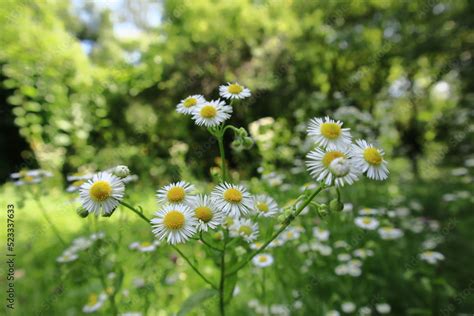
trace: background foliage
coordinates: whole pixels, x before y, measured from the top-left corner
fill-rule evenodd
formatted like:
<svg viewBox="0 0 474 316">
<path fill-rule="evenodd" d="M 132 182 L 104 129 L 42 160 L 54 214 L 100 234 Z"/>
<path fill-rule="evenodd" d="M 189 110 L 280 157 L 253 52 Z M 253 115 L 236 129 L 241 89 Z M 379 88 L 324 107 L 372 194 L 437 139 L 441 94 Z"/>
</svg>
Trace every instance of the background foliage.
<svg viewBox="0 0 474 316">
<path fill-rule="evenodd" d="M 242 177 L 255 176 L 260 166 L 267 172 L 294 167 L 308 149 L 302 140 L 305 124 L 310 117 L 328 114 L 344 120 L 359 137 L 366 137 L 384 147 L 391 162 L 392 178 L 375 200 L 410 194 L 423 201 L 428 216 L 444 220 L 451 218 L 432 198 L 460 185 L 471 187 L 447 176 L 448 169 L 461 166 L 473 151 L 473 94 L 474 74 L 472 62 L 474 43 L 473 21 L 474 3 L 468 0 L 442 0 L 390 1 L 386 0 L 336 1 L 275 0 L 261 1 L 176 0 L 160 2 L 122 0 L 111 5 L 90 1 L 2 0 L 0 4 L 0 144 L 3 152 L 0 161 L 0 180 L 7 181 L 10 173 L 25 167 L 52 170 L 59 180 L 79 169 L 104 169 L 119 163 L 126 164 L 142 178 L 141 182 L 157 185 L 186 173 L 187 177 L 208 176 L 218 151 L 205 132 L 173 111 L 178 101 L 191 94 L 216 95 L 217 86 L 227 81 L 237 81 L 251 88 L 253 95 L 232 119 L 234 124 L 249 127 L 257 145 L 249 152 L 232 152 L 228 141 L 231 168 L 243 161 Z M 459 292 L 473 276 L 466 269 L 471 263 L 457 256 L 466 249 L 474 253 L 468 238 L 472 238 L 470 204 L 459 207 L 455 214 L 463 223 L 452 237 L 448 253 L 453 266 L 447 265 L 447 278 Z M 455 306 L 464 311 L 474 311 L 472 297 Z M 354 199 L 364 200 L 364 192 L 353 193 Z"/>
</svg>

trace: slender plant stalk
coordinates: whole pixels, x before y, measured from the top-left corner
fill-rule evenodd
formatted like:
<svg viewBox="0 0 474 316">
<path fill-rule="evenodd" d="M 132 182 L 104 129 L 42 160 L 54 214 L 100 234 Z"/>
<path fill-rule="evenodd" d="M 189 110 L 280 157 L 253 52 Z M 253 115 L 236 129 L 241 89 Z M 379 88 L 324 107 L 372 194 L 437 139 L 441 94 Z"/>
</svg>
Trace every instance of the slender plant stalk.
<svg viewBox="0 0 474 316">
<path fill-rule="evenodd" d="M 204 281 L 212 287 L 212 288 L 217 290 L 217 287 L 200 272 L 197 268 L 185 255 L 181 250 L 174 245 L 171 245 L 180 255 L 190 266 Z M 151 223 L 149 219 L 143 214 L 127 203 L 122 201 L 119 203 L 131 210 L 139 216 L 150 225 L 151 225 Z"/>
<path fill-rule="evenodd" d="M 219 147 L 221 162 L 221 169 L 223 182 L 225 182 L 227 179 L 227 173 L 225 163 L 226 165 L 225 158 L 225 152 L 223 140 L 223 133 L 221 133 L 217 138 Z"/>
<path fill-rule="evenodd" d="M 221 263 L 220 276 L 219 297 L 219 308 L 221 316 L 225 316 L 225 280 L 226 276 L 225 271 L 225 257 L 227 242 L 227 235 L 228 234 L 224 233 L 224 245 L 223 250 L 221 256 Z"/>
<path fill-rule="evenodd" d="M 196 273 L 208 284 L 214 289 L 217 290 L 217 287 L 200 272 L 184 254 L 181 250 L 174 245 L 172 245 L 173 249 L 177 251 Z"/>
<path fill-rule="evenodd" d="M 227 276 L 231 275 L 237 272 L 244 267 L 251 261 L 253 257 L 254 257 L 261 252 L 286 229 L 291 223 L 303 210 L 307 205 L 325 188 L 321 186 L 313 192 L 309 198 L 296 210 L 294 214 L 292 214 L 286 218 L 281 228 L 276 232 L 272 236 L 272 237 L 259 248 L 249 255 L 246 259 L 233 269 L 227 273 Z"/>
<path fill-rule="evenodd" d="M 48 216 L 45 208 L 40 199 L 40 196 L 32 190 L 29 192 L 32 194 L 35 201 L 40 209 L 40 211 L 42 215 L 50 227 L 53 232 L 65 248 L 68 245 L 62 237 L 59 231 L 53 223 L 49 216 Z"/>
<path fill-rule="evenodd" d="M 205 244 L 205 245 L 214 250 L 221 252 L 223 251 L 223 249 L 218 248 L 212 245 L 204 239 L 202 232 L 201 230 L 200 234 L 200 238 L 199 240 Z"/>
</svg>

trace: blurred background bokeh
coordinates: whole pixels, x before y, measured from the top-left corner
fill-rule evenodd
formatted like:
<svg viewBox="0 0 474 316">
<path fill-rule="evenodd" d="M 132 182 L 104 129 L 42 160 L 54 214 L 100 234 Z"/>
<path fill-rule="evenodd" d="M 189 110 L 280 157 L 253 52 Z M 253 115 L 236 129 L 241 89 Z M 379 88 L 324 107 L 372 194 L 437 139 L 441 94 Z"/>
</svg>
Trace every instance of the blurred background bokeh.
<svg viewBox="0 0 474 316">
<path fill-rule="evenodd" d="M 216 165 L 217 149 L 205 129 L 196 127 L 192 121 L 176 113 L 175 105 L 190 94 L 203 94 L 210 99 L 218 98 L 218 85 L 234 80 L 250 88 L 253 94 L 232 117 L 231 122 L 249 129 L 257 144 L 250 150 L 242 152 L 231 150 L 229 138 L 226 143 L 231 168 L 239 167 L 241 178 L 248 178 L 281 170 L 302 169 L 301 160 L 309 148 L 304 141 L 305 124 L 311 117 L 327 115 L 343 120 L 357 138 L 366 138 L 382 146 L 390 162 L 391 176 L 389 182 L 378 188 L 387 194 L 371 197 L 381 203 L 388 196 L 416 197 L 427 211 L 424 215 L 446 221 L 457 216 L 456 234 L 448 234 L 445 275 L 457 292 L 466 289 L 474 277 L 471 271 L 473 254 L 472 177 L 474 137 L 474 71 L 472 62 L 474 51 L 474 2 L 469 0 L 358 0 L 354 1 L 264 0 L 199 1 L 105 0 L 0 0 L 0 183 L 9 183 L 12 171 L 40 168 L 54 173 L 54 187 L 67 188 L 66 176 L 79 171 L 87 172 L 124 164 L 140 177 L 141 184 L 151 188 L 182 177 L 210 178 L 209 169 Z M 467 200 L 447 214 L 448 207 L 436 199 L 447 193 L 454 194 L 457 189 L 469 192 Z M 473 289 L 455 308 L 460 311 L 474 312 Z M 2 201 L 14 190 L 10 184 L 5 185 Z M 351 194 L 356 199 L 369 192 L 364 190 Z M 455 301 L 455 293 L 446 296 Z"/>
</svg>

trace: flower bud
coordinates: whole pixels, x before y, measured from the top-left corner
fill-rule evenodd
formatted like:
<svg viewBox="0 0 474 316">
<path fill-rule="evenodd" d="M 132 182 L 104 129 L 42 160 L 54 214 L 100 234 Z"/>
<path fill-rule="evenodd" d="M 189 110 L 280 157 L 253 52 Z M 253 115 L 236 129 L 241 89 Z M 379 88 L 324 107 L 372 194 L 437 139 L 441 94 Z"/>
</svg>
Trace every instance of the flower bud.
<svg viewBox="0 0 474 316">
<path fill-rule="evenodd" d="M 250 149 L 254 144 L 254 142 L 252 138 L 250 137 L 244 137 L 243 140 L 243 145 L 245 149 Z"/>
<path fill-rule="evenodd" d="M 128 167 L 124 165 L 119 165 L 115 167 L 113 171 L 113 175 L 114 175 L 120 178 L 124 178 L 130 175 L 130 171 Z"/>
<path fill-rule="evenodd" d="M 322 204 L 320 205 L 319 205 L 318 209 L 318 213 L 321 217 L 325 217 L 328 213 L 328 206 L 326 204 Z"/>
<path fill-rule="evenodd" d="M 79 207 L 76 211 L 77 214 L 82 218 L 86 218 L 89 214 L 89 212 L 85 209 L 83 207 Z"/>
<path fill-rule="evenodd" d="M 334 200 L 330 201 L 329 207 L 330 211 L 335 212 L 339 212 L 343 210 L 344 206 L 344 204 L 340 201 L 336 199 L 332 199 Z"/>
</svg>

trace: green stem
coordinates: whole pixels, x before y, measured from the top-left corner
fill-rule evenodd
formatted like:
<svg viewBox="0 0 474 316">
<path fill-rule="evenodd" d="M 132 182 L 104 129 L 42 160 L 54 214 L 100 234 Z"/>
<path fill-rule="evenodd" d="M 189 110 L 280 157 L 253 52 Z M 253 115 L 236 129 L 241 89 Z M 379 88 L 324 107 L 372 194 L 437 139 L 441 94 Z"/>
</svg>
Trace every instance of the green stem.
<svg viewBox="0 0 474 316">
<path fill-rule="evenodd" d="M 221 160 L 221 170 L 223 182 L 225 182 L 227 178 L 227 175 L 225 163 L 225 152 L 223 140 L 223 133 L 218 134 L 220 135 L 216 135 L 216 137 L 218 141 L 219 148 Z"/>
<path fill-rule="evenodd" d="M 123 201 L 120 201 L 119 203 L 124 206 L 128 208 L 135 213 L 145 221 L 149 224 L 151 224 L 150 219 L 148 218 L 142 213 L 136 209 L 134 207 Z"/>
<path fill-rule="evenodd" d="M 304 209 L 325 187 L 321 186 L 314 191 L 311 195 L 295 212 L 295 213 L 288 216 L 283 223 L 282 227 L 278 231 L 272 235 L 272 237 L 259 248 L 249 255 L 247 258 L 231 271 L 227 275 L 231 275 L 237 272 L 244 267 L 257 255 L 263 251 L 269 244 L 279 236 Z"/>
<path fill-rule="evenodd" d="M 212 245 L 205 240 L 203 236 L 202 231 L 200 233 L 200 237 L 199 241 L 200 240 L 207 246 L 212 249 L 217 251 L 222 252 L 223 250 Z"/>
<path fill-rule="evenodd" d="M 217 290 L 217 287 L 202 274 L 192 263 L 184 254 L 183 252 L 174 245 L 171 245 L 191 267 L 201 278 L 213 288 Z M 121 201 L 119 202 L 124 206 L 128 208 L 138 215 L 145 221 L 150 225 L 151 225 L 151 221 L 145 216 L 140 212 L 130 205 L 125 202 Z"/>
<path fill-rule="evenodd" d="M 184 254 L 181 250 L 174 245 L 171 245 L 181 256 L 190 266 L 204 281 L 212 287 L 212 288 L 217 290 L 217 287 L 200 272 Z"/>
<path fill-rule="evenodd" d="M 42 215 L 50 227 L 53 232 L 65 248 L 68 245 L 62 237 L 59 231 L 53 223 L 49 216 L 48 216 L 45 208 L 40 200 L 40 197 L 35 193 L 31 190 L 31 194 L 32 194 L 35 201 L 40 209 Z"/>
<path fill-rule="evenodd" d="M 225 316 L 225 280 L 226 276 L 225 269 L 225 257 L 227 242 L 227 235 L 228 234 L 224 233 L 224 245 L 221 257 L 221 267 L 220 276 L 219 297 L 219 307 L 221 316 Z"/>
</svg>

